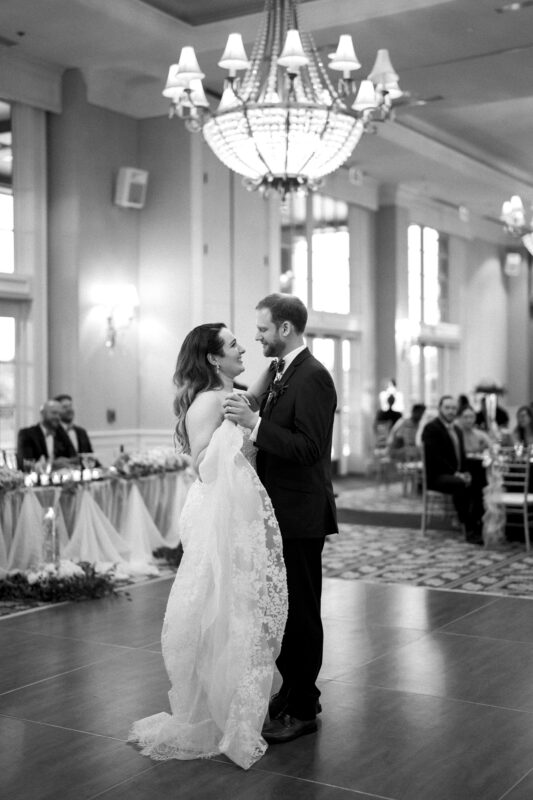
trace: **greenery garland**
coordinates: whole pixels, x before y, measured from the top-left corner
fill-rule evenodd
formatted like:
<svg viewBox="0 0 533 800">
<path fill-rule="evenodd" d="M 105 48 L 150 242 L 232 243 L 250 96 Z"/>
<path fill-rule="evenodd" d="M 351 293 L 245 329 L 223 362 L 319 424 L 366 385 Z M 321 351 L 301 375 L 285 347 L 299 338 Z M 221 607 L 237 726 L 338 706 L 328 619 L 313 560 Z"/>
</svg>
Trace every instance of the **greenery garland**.
<svg viewBox="0 0 533 800">
<path fill-rule="evenodd" d="M 119 596 L 112 573 L 100 573 L 96 571 L 94 565 L 87 562 L 80 562 L 79 566 L 84 573 L 61 577 L 55 574 L 50 574 L 45 577 L 40 577 L 38 581 L 29 582 L 27 574 L 21 572 L 11 573 L 5 576 L 0 582 L 0 601 L 13 601 L 18 600 L 54 603 L 69 600 L 75 601 L 100 598 L 111 595 Z"/>
</svg>

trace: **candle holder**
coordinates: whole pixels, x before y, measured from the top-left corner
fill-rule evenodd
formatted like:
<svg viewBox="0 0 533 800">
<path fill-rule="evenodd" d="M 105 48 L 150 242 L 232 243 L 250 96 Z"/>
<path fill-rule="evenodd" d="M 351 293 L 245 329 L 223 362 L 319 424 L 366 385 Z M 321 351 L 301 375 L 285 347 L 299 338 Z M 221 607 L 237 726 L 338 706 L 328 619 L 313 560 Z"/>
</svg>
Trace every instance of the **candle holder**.
<svg viewBox="0 0 533 800">
<path fill-rule="evenodd" d="M 59 565 L 59 543 L 57 534 L 56 515 L 53 507 L 48 507 L 43 518 L 43 558 L 46 563 L 53 563 L 57 568 Z"/>
</svg>

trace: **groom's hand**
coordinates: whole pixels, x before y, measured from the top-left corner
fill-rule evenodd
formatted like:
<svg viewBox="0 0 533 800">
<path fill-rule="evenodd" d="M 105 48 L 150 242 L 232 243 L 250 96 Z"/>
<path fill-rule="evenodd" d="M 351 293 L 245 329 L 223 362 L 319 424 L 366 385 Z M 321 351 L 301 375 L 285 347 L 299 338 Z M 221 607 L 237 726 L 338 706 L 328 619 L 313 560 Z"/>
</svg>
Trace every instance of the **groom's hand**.
<svg viewBox="0 0 533 800">
<path fill-rule="evenodd" d="M 246 428 L 253 429 L 258 421 L 259 416 L 257 412 L 252 411 L 249 404 L 244 395 L 235 393 L 227 396 L 223 404 L 224 412 L 224 417 L 229 420 Z"/>
</svg>

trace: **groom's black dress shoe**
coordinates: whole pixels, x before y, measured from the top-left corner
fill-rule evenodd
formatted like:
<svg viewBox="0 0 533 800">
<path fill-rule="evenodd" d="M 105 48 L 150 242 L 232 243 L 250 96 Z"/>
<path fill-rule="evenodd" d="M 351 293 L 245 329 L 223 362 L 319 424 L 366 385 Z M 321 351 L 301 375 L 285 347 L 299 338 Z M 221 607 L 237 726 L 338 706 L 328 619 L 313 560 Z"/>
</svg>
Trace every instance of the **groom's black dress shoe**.
<svg viewBox="0 0 533 800">
<path fill-rule="evenodd" d="M 283 695 L 279 692 L 271 696 L 268 710 L 270 719 L 273 720 L 286 711 L 288 704 L 288 700 L 287 696 Z M 320 702 L 317 699 L 316 703 L 315 714 L 321 713 L 322 709 Z"/>
<path fill-rule="evenodd" d="M 316 732 L 318 728 L 316 719 L 308 720 L 300 720 L 287 714 L 281 714 L 275 719 L 274 719 L 263 727 L 262 734 L 263 738 L 270 744 L 283 743 L 291 741 L 302 736 Z"/>
</svg>

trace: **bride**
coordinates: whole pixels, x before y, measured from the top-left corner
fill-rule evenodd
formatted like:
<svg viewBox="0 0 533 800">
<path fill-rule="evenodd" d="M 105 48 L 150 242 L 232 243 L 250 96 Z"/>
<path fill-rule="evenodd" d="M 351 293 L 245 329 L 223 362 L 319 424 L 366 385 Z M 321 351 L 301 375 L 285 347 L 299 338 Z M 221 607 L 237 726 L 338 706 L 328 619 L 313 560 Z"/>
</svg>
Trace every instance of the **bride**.
<svg viewBox="0 0 533 800">
<path fill-rule="evenodd" d="M 177 390 L 174 406 L 177 417 L 176 435 L 181 447 L 190 454 L 199 477 L 190 489 L 181 517 L 183 556 L 169 597 L 162 630 L 162 653 L 171 685 L 169 696 L 171 713 L 160 713 L 134 723 L 127 740 L 139 743 L 143 754 L 157 760 L 203 758 L 223 753 L 246 770 L 265 753 L 267 745 L 260 734 L 268 709 L 275 660 L 279 652 L 287 613 L 287 593 L 280 532 L 268 497 L 254 470 L 254 447 L 244 430 L 223 418 L 222 402 L 233 389 L 233 381 L 244 369 L 242 359 L 244 350 L 223 322 L 197 326 L 186 336 L 178 356 L 174 379 Z"/>
</svg>

